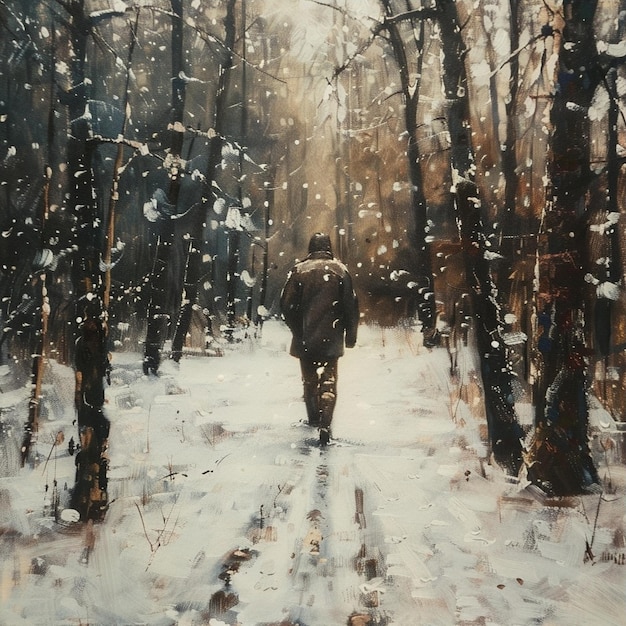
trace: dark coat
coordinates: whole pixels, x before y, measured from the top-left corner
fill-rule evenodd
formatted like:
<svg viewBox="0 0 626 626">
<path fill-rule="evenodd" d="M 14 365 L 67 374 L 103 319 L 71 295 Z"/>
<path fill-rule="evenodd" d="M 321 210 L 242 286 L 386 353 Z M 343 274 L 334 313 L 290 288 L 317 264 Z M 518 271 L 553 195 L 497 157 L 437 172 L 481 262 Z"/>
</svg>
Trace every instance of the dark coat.
<svg viewBox="0 0 626 626">
<path fill-rule="evenodd" d="M 296 264 L 289 273 L 281 297 L 281 308 L 284 319 L 292 333 L 292 340 L 290 354 L 296 357 L 322 361 L 339 357 L 344 354 L 344 345 L 349 348 L 354 347 L 356 342 L 359 313 L 357 297 L 353 289 L 351 277 L 345 265 L 333 257 L 329 244 L 327 249 L 313 250 L 304 260 Z"/>
</svg>

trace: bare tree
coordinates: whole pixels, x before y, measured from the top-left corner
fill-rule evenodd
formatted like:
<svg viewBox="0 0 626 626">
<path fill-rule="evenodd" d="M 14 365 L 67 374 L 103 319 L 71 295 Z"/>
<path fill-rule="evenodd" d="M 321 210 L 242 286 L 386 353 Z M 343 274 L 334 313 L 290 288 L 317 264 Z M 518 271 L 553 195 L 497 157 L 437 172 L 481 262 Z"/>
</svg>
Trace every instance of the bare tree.
<svg viewBox="0 0 626 626">
<path fill-rule="evenodd" d="M 75 380 L 75 401 L 78 417 L 80 448 L 76 461 L 77 469 L 73 498 L 73 506 L 79 510 L 82 519 L 98 518 L 104 514 L 107 505 L 106 478 L 107 457 L 106 453 L 109 423 L 103 411 L 105 378 L 108 372 L 108 363 L 102 305 L 99 295 L 102 283 L 100 264 L 100 214 L 96 198 L 92 158 L 97 145 L 92 139 L 87 72 L 87 49 L 93 30 L 93 23 L 83 0 L 58 1 L 68 15 L 67 25 L 71 47 L 70 74 L 71 84 L 69 90 L 61 95 L 61 102 L 67 105 L 69 116 L 67 154 L 70 207 L 74 219 L 73 238 L 72 280 L 76 305 L 77 338 L 74 350 Z"/>
<path fill-rule="evenodd" d="M 385 16 L 385 27 L 398 69 L 404 105 L 404 120 L 407 133 L 407 157 L 409 177 L 411 186 L 411 213 L 413 218 L 412 245 L 417 254 L 417 272 L 420 277 L 418 311 L 425 343 L 431 345 L 435 322 L 435 301 L 430 247 L 428 243 L 428 219 L 420 150 L 418 140 L 418 111 L 424 51 L 425 21 L 431 12 L 411 9 L 410 3 L 406 3 L 408 12 L 399 20 L 390 0 L 380 0 Z M 406 26 L 411 34 L 412 42 L 411 46 L 415 54 L 415 61 L 410 62 L 406 44 L 401 29 L 402 24 Z"/>
<path fill-rule="evenodd" d="M 587 194 L 593 176 L 590 166 L 588 109 L 602 74 L 598 65 L 593 26 L 596 4 L 595 0 L 566 0 L 563 5 L 563 25 L 559 50 L 559 64 L 551 116 L 551 134 L 545 209 L 539 239 L 539 288 L 536 298 L 539 333 L 537 340 L 538 370 L 534 386 L 535 432 L 529 451 L 529 478 L 547 492 L 556 495 L 568 495 L 580 493 L 597 481 L 597 473 L 590 455 L 588 443 L 587 362 L 589 354 L 585 338 L 585 295 L 584 267 L 587 257 L 587 241 L 588 217 Z"/>
<path fill-rule="evenodd" d="M 206 167 L 206 189 L 212 192 L 216 169 L 222 158 L 222 147 L 224 141 L 228 90 L 233 62 L 233 56 L 236 34 L 236 23 L 234 12 L 236 0 L 229 0 L 224 20 L 225 32 L 224 42 L 220 43 L 221 57 L 217 70 L 217 84 L 208 143 L 208 159 Z M 193 309 L 197 302 L 201 270 L 202 246 L 207 211 L 212 197 L 204 199 L 194 210 L 189 229 L 189 235 L 185 273 L 180 309 L 172 344 L 172 358 L 176 361 L 180 361 L 185 338 L 191 322 Z"/>
<path fill-rule="evenodd" d="M 183 0 L 171 0 L 172 19 L 171 79 L 172 89 L 170 119 L 170 149 L 164 165 L 168 169 L 169 187 L 165 199 L 159 193 L 153 201 L 169 204 L 158 220 L 158 232 L 152 269 L 149 281 L 150 297 L 148 308 L 147 329 L 144 350 L 144 373 L 156 374 L 160 364 L 161 352 L 169 327 L 169 318 L 167 296 L 169 284 L 171 251 L 174 244 L 175 232 L 175 223 L 170 212 L 176 212 L 181 188 L 181 178 L 184 173 L 181 157 L 184 140 L 183 123 L 186 92 L 186 79 L 184 58 L 183 19 Z"/>
<path fill-rule="evenodd" d="M 502 336 L 503 327 L 495 284 L 492 279 L 489 261 L 490 252 L 484 231 L 479 190 L 475 178 L 475 163 L 471 138 L 471 126 L 468 83 L 465 65 L 466 50 L 461 32 L 455 0 L 436 0 L 437 20 L 440 27 L 443 62 L 442 78 L 448 107 L 447 116 L 451 147 L 450 153 L 451 165 L 454 173 L 453 188 L 472 307 L 476 325 L 476 339 L 485 399 L 485 408 L 490 440 L 495 460 L 510 473 L 517 474 L 522 465 L 521 430 L 517 419 L 512 390 L 513 375 L 508 359 L 507 349 Z"/>
<path fill-rule="evenodd" d="M 48 339 L 48 325 L 50 314 L 50 301 L 47 288 L 47 282 L 49 266 L 52 262 L 53 254 L 46 246 L 47 224 L 50 212 L 50 188 L 52 180 L 52 157 L 55 133 L 56 93 L 54 86 L 53 72 L 50 71 L 50 93 L 47 138 L 47 156 L 45 166 L 45 177 L 43 195 L 41 203 L 40 230 L 40 248 L 34 260 L 34 271 L 38 278 L 40 288 L 39 311 L 39 326 L 36 333 L 36 339 L 33 352 L 32 377 L 32 390 L 29 405 L 29 413 L 24 440 L 22 446 L 22 464 L 28 457 L 32 441 L 38 430 L 42 404 L 42 389 Z M 54 24 L 51 32 L 54 33 Z"/>
</svg>

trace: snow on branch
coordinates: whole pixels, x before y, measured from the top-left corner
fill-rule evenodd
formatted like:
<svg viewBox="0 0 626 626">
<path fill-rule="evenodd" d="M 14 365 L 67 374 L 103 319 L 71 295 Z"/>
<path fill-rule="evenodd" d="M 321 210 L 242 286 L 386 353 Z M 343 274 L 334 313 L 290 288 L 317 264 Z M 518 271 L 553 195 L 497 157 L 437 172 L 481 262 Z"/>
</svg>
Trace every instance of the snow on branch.
<svg viewBox="0 0 626 626">
<path fill-rule="evenodd" d="M 207 84 L 207 82 L 200 79 L 188 76 L 184 71 L 180 71 L 177 77 L 174 77 L 170 80 L 175 81 L 180 81 L 184 84 L 195 83 Z"/>
<path fill-rule="evenodd" d="M 132 148 L 137 151 L 143 156 L 151 155 L 157 157 L 150 150 L 147 144 L 120 136 L 113 138 L 107 137 L 97 134 L 93 134 L 87 141 L 97 143 L 121 144 Z"/>
<path fill-rule="evenodd" d="M 229 140 L 226 136 L 218 134 L 215 129 L 210 128 L 206 131 L 194 128 L 190 126 L 185 126 L 178 121 L 173 124 L 169 124 L 167 128 L 172 131 L 182 133 L 187 132 L 203 138 L 214 139 L 219 137 L 222 142 L 227 145 L 230 150 L 231 154 L 238 156 L 240 152 L 243 153 L 243 157 L 245 161 L 258 168 L 259 171 L 264 172 L 268 169 L 268 164 L 259 163 L 250 157 L 245 147 L 238 142 Z"/>
<path fill-rule="evenodd" d="M 431 7 L 422 8 L 414 9 L 393 15 L 383 16 L 379 19 L 373 18 L 369 19 L 375 23 L 370 29 L 370 35 L 353 53 L 349 55 L 343 64 L 335 68 L 331 80 L 335 79 L 349 67 L 353 60 L 361 56 L 370 47 L 374 40 L 391 27 L 405 21 L 434 19 L 438 14 L 437 8 Z M 316 3 L 328 7 L 327 3 L 318 2 Z"/>
<path fill-rule="evenodd" d="M 626 40 L 621 41 L 617 43 L 608 43 L 604 41 L 600 40 L 596 42 L 596 48 L 599 54 L 604 54 L 607 56 L 614 58 L 622 58 L 626 57 Z"/>
<path fill-rule="evenodd" d="M 596 296 L 601 299 L 606 299 L 614 301 L 618 301 L 621 293 L 620 284 L 609 281 L 601 281 L 588 272 L 584 278 L 586 282 L 596 286 Z"/>
<path fill-rule="evenodd" d="M 606 217 L 606 221 L 601 224 L 596 224 L 590 225 L 590 229 L 592 232 L 596 232 L 602 235 L 607 231 L 615 226 L 619 222 L 620 218 L 620 212 L 609 212 Z"/>
<path fill-rule="evenodd" d="M 123 0 L 112 0 L 111 4 L 108 8 L 100 10 L 95 10 L 90 12 L 89 16 L 92 21 L 107 18 L 107 17 L 124 15 L 126 12 L 132 10 L 126 4 Z"/>
</svg>

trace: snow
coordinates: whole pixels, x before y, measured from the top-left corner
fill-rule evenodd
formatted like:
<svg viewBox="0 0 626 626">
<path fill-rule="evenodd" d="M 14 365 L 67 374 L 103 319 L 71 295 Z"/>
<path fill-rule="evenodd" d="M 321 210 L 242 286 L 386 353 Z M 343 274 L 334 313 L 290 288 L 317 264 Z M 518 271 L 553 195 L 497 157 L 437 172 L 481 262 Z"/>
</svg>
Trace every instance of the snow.
<svg viewBox="0 0 626 626">
<path fill-rule="evenodd" d="M 289 333 L 280 321 L 266 322 L 261 338 L 225 346 L 223 358 L 187 357 L 178 365 L 165 360 L 159 378 L 142 376 L 141 354 L 115 353 L 106 409 L 111 421 L 109 491 L 110 506 L 103 523 L 75 523 L 65 488 L 74 481 L 74 463 L 66 444 L 74 433 L 72 370 L 53 363 L 48 366 L 45 393 L 50 408 L 36 443 L 37 462 L 18 469 L 17 445 L 28 399 L 28 387 L 0 394 L 3 425 L 0 496 L 0 623 L 12 626 L 50 624 L 250 625 L 293 624 L 321 626 L 370 623 L 393 626 L 470 624 L 623 625 L 625 567 L 606 557 L 624 553 L 624 466 L 605 454 L 596 458 L 602 477 L 609 472 L 617 493 L 547 501 L 522 481 L 513 480 L 489 462 L 474 366 L 469 350 L 460 351 L 460 379 L 450 379 L 445 349 L 426 350 L 415 328 L 361 327 L 359 342 L 339 362 L 339 394 L 330 447 L 319 449 L 315 431 L 305 425 L 298 361 L 288 355 Z M 60 488 L 61 506 L 56 520 L 51 507 L 54 479 Z M 593 561 L 585 560 L 586 542 L 592 543 Z M 61 430 L 66 443 L 52 445 Z M 611 426 L 597 414 L 594 423 Z"/>
</svg>

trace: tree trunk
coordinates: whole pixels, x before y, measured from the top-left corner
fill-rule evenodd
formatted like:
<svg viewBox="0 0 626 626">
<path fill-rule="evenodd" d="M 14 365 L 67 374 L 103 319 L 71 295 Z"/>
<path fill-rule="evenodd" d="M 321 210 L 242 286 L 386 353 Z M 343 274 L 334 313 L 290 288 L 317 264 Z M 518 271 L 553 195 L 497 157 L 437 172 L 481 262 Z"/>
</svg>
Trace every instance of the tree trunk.
<svg viewBox="0 0 626 626">
<path fill-rule="evenodd" d="M 145 344 L 143 369 L 145 374 L 157 374 L 161 359 L 161 350 L 166 339 L 169 326 L 168 291 L 171 286 L 169 269 L 172 249 L 174 244 L 175 222 L 167 215 L 158 222 L 159 227 L 150 281 L 151 294 L 148 306 L 147 329 Z M 169 169 L 169 187 L 167 195 L 168 202 L 172 207 L 177 207 L 181 187 L 182 165 L 180 160 L 184 138 L 182 129 L 186 92 L 186 85 L 184 77 L 183 14 L 183 0 L 171 0 L 172 20 L 172 49 L 171 60 L 172 96 L 170 122 L 170 149 L 167 165 Z"/>
<path fill-rule="evenodd" d="M 599 285 L 606 287 L 611 286 L 615 289 L 598 289 L 594 309 L 594 327 L 595 343 L 600 356 L 606 361 L 613 350 L 611 346 L 614 320 L 615 299 L 618 285 L 620 281 L 621 265 L 620 232 L 616 223 L 619 218 L 618 186 L 619 174 L 621 166 L 617 151 L 618 147 L 619 97 L 617 89 L 617 68 L 610 67 L 605 78 L 605 84 L 609 97 L 607 128 L 606 217 L 606 224 L 604 248 L 606 251 L 605 262 L 599 266 L 601 273 L 598 277 Z"/>
<path fill-rule="evenodd" d="M 86 115 L 89 100 L 87 90 L 86 71 L 87 44 L 91 33 L 91 23 L 83 2 L 69 4 L 72 52 L 71 71 L 72 86 L 67 98 L 71 126 L 68 138 L 68 178 L 70 182 L 70 200 L 75 220 L 74 239 L 76 250 L 73 265 L 73 281 L 77 310 L 76 319 L 79 324 L 74 352 L 75 374 L 76 379 L 75 404 L 77 410 L 80 447 L 76 460 L 76 482 L 72 496 L 73 505 L 80 513 L 82 519 L 99 519 L 104 515 L 107 505 L 106 469 L 108 461 L 106 453 L 109 423 L 103 412 L 104 396 L 104 382 L 108 372 L 108 362 L 105 344 L 101 302 L 98 296 L 102 281 L 100 266 L 100 219 L 96 198 L 92 162 L 94 144 L 90 140 L 90 124 Z"/>
<path fill-rule="evenodd" d="M 89 142 L 90 124 L 86 115 L 89 100 L 85 78 L 87 44 L 91 29 L 89 17 L 85 12 L 83 2 L 71 4 L 71 41 L 73 54 L 71 65 L 72 87 L 66 95 L 71 127 L 68 137 L 67 157 L 68 161 L 68 177 L 70 184 L 70 199 L 76 225 L 73 231 L 74 241 L 77 247 L 73 264 L 73 281 L 76 300 L 94 292 L 100 282 L 98 228 L 98 214 L 92 165 L 93 143 Z"/>
<path fill-rule="evenodd" d="M 107 218 L 107 223 L 105 245 L 105 251 L 103 256 L 105 270 L 103 294 L 103 305 L 107 320 L 107 335 L 109 331 L 109 311 L 111 291 L 112 250 L 115 234 L 116 209 L 119 196 L 119 182 L 122 169 L 124 152 L 124 146 L 121 141 L 117 147 L 116 156 L 113 167 L 113 171 Z M 127 109 L 129 98 L 132 59 L 137 38 L 137 31 L 139 19 L 139 10 L 136 9 L 135 23 L 130 27 L 130 38 L 127 57 L 125 86 L 122 104 L 123 123 L 121 130 L 121 137 L 125 136 L 128 123 L 128 114 Z"/>
<path fill-rule="evenodd" d="M 43 214 L 41 222 L 41 253 L 42 266 L 39 270 L 35 269 L 35 279 L 40 285 L 39 309 L 40 313 L 38 326 L 35 331 L 35 336 L 31 379 L 32 383 L 31 397 L 29 403 L 29 411 L 28 420 L 25 426 L 25 432 L 21 452 L 22 465 L 23 467 L 29 454 L 31 445 L 36 438 L 38 430 L 42 403 L 42 387 L 45 368 L 48 323 L 50 308 L 46 284 L 47 275 L 45 255 L 48 251 L 44 251 L 44 235 L 49 206 L 49 194 L 51 170 L 46 164 L 46 175 L 43 204 Z"/>
<path fill-rule="evenodd" d="M 256 336 L 259 337 L 262 335 L 263 324 L 268 313 L 266 307 L 267 288 L 269 269 L 269 253 L 270 231 L 272 209 L 274 205 L 274 194 L 276 173 L 277 169 L 275 165 L 271 165 L 269 169 L 269 179 L 266 183 L 266 189 L 264 205 L 264 229 L 261 277 L 259 292 L 259 301 L 257 309 L 257 314 L 255 318 Z M 270 163 L 274 163 L 273 162 L 270 155 Z"/>
<path fill-rule="evenodd" d="M 336 100 L 335 119 L 336 126 L 332 144 L 332 152 L 335 156 L 334 180 L 336 227 L 336 249 L 338 257 L 348 264 L 352 250 L 352 213 L 350 187 L 350 141 L 349 137 L 350 125 L 350 113 L 353 106 L 352 101 L 352 68 L 347 68 L 347 89 L 343 90 L 337 81 L 335 96 Z M 334 47 L 341 48 L 341 58 L 347 57 L 346 44 L 342 29 L 346 27 L 346 15 L 342 12 L 334 12 L 333 17 L 333 29 L 338 35 L 333 42 Z"/>
<path fill-rule="evenodd" d="M 587 366 L 588 349 L 585 344 L 584 325 L 585 294 L 584 267 L 586 253 L 587 216 L 586 195 L 591 179 L 589 148 L 590 132 L 587 110 L 599 80 L 593 26 L 596 0 L 567 0 L 563 5 L 565 20 L 559 54 L 558 78 L 551 116 L 552 130 L 548 168 L 548 189 L 542 230 L 540 234 L 539 291 L 536 295 L 536 306 L 540 331 L 537 346 L 540 361 L 534 386 L 535 408 L 535 434 L 529 453 L 529 479 L 548 493 L 559 496 L 578 494 L 597 481 L 597 473 L 590 455 L 588 443 Z"/>
<path fill-rule="evenodd" d="M 405 107 L 404 111 L 405 125 L 408 137 L 407 153 L 409 177 L 411 185 L 411 211 L 413 219 L 412 246 L 417 253 L 417 270 L 420 281 L 419 290 L 418 317 L 421 322 L 424 335 L 424 342 L 431 345 L 435 322 L 435 302 L 430 247 L 427 242 L 428 229 L 427 204 L 424 193 L 423 176 L 418 140 L 418 128 L 417 113 L 420 91 L 420 79 L 422 71 L 423 54 L 424 23 L 421 19 L 416 26 L 411 19 L 411 29 L 416 38 L 417 58 L 414 72 L 410 71 L 408 55 L 397 22 L 391 22 L 388 27 L 388 32 L 395 59 L 398 65 Z M 393 12 L 390 0 L 381 0 L 386 16 L 392 18 Z"/>
<path fill-rule="evenodd" d="M 508 99 L 505 103 L 506 121 L 506 135 L 504 144 L 502 148 L 502 168 L 505 184 L 504 199 L 503 234 L 513 237 L 517 232 L 507 227 L 511 219 L 515 224 L 516 202 L 518 191 L 519 177 L 517 173 L 517 161 L 516 150 L 517 132 L 516 109 L 518 92 L 519 72 L 519 59 L 517 51 L 519 44 L 518 0 L 509 0 L 509 31 L 511 56 L 508 62 L 510 75 Z M 497 93 L 493 91 L 492 98 L 497 97 Z"/>
<path fill-rule="evenodd" d="M 244 162 L 244 152 L 246 148 L 247 136 L 246 67 L 246 60 L 245 56 L 246 50 L 245 33 L 246 29 L 245 10 L 245 0 L 241 0 L 241 30 L 242 50 L 241 101 L 240 138 L 238 151 L 239 155 L 239 181 L 238 192 L 239 206 L 232 209 L 234 219 L 227 233 L 227 252 L 228 256 L 226 282 L 226 301 L 227 323 L 226 336 L 228 341 L 233 341 L 236 322 L 237 289 L 239 285 L 239 267 L 241 247 L 241 220 L 244 208 L 243 198 Z M 231 29 L 235 30 L 235 21 L 233 16 Z M 228 22 L 226 22 L 226 29 L 230 28 Z"/>
<path fill-rule="evenodd" d="M 202 260 L 202 247 L 207 208 L 210 202 L 201 202 L 199 207 L 192 216 L 184 282 L 179 315 L 172 343 L 172 359 L 178 362 L 181 357 L 185 338 L 189 329 L 194 305 L 197 303 Z M 236 0 L 229 0 L 224 20 L 225 28 L 225 40 L 222 47 L 223 57 L 218 70 L 218 83 L 213 112 L 212 129 L 209 140 L 208 153 L 206 188 L 212 189 L 216 169 L 221 161 L 228 90 L 233 61 L 233 53 L 236 34 L 234 11 Z"/>
<path fill-rule="evenodd" d="M 227 316 L 227 323 L 226 334 L 227 340 L 232 342 L 234 338 L 233 334 L 236 326 L 236 296 L 238 281 L 237 282 L 239 264 L 241 232 L 238 226 L 232 226 L 227 233 L 227 257 L 228 255 L 226 282 L 227 282 L 226 306 Z"/>
<path fill-rule="evenodd" d="M 485 397 L 485 406 L 490 442 L 496 462 L 512 474 L 517 474 L 522 465 L 521 442 L 522 432 L 517 420 L 512 393 L 512 374 L 508 361 L 506 347 L 502 338 L 502 324 L 494 286 L 487 257 L 488 249 L 481 217 L 480 195 L 475 180 L 475 167 L 470 131 L 470 115 L 467 77 L 464 62 L 466 52 L 460 29 L 454 0 L 436 0 L 443 53 L 443 80 L 448 109 L 447 119 L 450 135 L 454 190 L 461 239 L 476 326 L 476 338 Z"/>
<path fill-rule="evenodd" d="M 519 74 L 519 53 L 518 0 L 509 0 L 509 32 L 511 53 L 507 63 L 510 73 L 508 95 L 504 104 L 506 117 L 505 122 L 506 128 L 504 141 L 501 145 L 501 165 L 504 182 L 504 198 L 496 219 L 500 233 L 499 252 L 504 257 L 499 266 L 497 280 L 499 292 L 504 296 L 511 290 L 511 278 L 518 260 L 522 260 L 522 254 L 526 254 L 526 237 L 535 230 L 527 230 L 518 213 L 517 201 L 519 194 L 519 180 L 516 150 L 518 120 L 517 115 L 517 105 Z M 497 73 L 493 72 L 491 78 L 491 102 L 496 102 L 498 98 L 496 81 Z M 497 125 L 499 120 L 496 113 L 494 120 L 494 131 L 498 133 Z M 514 306 L 515 302 L 513 297 L 509 305 Z M 516 314 L 521 315 L 522 311 L 515 310 Z"/>
<path fill-rule="evenodd" d="M 50 303 L 46 287 L 48 256 L 52 257 L 52 253 L 46 249 L 46 227 L 48 219 L 50 206 L 50 189 L 52 174 L 52 154 L 54 146 L 56 110 L 55 104 L 56 92 L 54 85 L 54 74 L 52 69 L 50 75 L 50 97 L 47 128 L 47 159 L 44 165 L 45 173 L 40 229 L 40 249 L 41 268 L 35 267 L 35 274 L 39 269 L 40 292 L 39 311 L 40 309 L 39 326 L 36 331 L 33 354 L 32 373 L 32 388 L 29 409 L 28 421 L 25 427 L 25 434 L 21 450 L 23 466 L 28 457 L 32 441 L 38 430 L 42 401 L 42 387 L 48 337 L 48 323 L 50 312 Z M 56 40 L 54 22 L 51 29 L 54 44 Z"/>
</svg>

